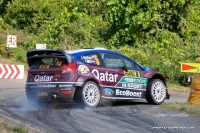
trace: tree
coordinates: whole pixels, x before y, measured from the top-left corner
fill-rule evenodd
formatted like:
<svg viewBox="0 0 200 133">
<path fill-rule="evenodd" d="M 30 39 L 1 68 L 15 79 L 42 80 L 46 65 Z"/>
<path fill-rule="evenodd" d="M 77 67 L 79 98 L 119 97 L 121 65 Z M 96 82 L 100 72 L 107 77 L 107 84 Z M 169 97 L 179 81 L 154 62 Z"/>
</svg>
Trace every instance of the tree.
<svg viewBox="0 0 200 133">
<path fill-rule="evenodd" d="M 110 43 L 110 45 L 121 46 L 127 44 L 131 46 L 134 46 L 138 44 L 143 44 L 149 41 L 149 38 L 155 37 L 155 35 L 163 29 L 168 30 L 171 32 L 179 33 L 177 34 L 182 35 L 181 30 L 180 24 L 182 20 L 186 19 L 187 11 L 186 9 L 191 2 L 192 1 L 186 0 L 131 0 L 108 0 L 107 4 L 108 8 L 107 18 L 111 23 L 110 29 L 107 34 L 107 39 Z"/>
</svg>

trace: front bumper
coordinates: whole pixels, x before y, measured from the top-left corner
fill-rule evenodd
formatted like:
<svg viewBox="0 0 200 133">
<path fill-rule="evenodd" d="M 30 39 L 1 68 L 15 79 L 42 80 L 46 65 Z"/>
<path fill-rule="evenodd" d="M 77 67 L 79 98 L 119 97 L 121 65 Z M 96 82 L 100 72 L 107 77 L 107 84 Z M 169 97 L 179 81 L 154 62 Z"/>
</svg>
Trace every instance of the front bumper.
<svg viewBox="0 0 200 133">
<path fill-rule="evenodd" d="M 69 101 L 73 99 L 75 92 L 76 86 L 75 88 L 75 83 L 42 83 L 33 83 L 29 82 L 31 83 L 26 83 L 26 88 L 25 86 L 26 91 L 26 95 L 28 99 L 28 100 L 41 101 L 46 101 L 61 100 L 65 100 Z M 56 94 L 56 99 L 55 97 Z"/>
</svg>

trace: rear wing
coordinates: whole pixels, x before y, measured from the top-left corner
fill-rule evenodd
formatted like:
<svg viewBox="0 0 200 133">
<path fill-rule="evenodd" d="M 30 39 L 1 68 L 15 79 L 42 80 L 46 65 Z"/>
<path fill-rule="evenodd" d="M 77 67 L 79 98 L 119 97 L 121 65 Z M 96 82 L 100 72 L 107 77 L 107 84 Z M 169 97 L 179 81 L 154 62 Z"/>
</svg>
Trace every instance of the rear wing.
<svg viewBox="0 0 200 133">
<path fill-rule="evenodd" d="M 53 57 L 57 58 L 55 57 L 62 58 L 66 58 L 67 60 L 68 65 L 69 63 L 73 62 L 73 57 L 64 51 L 62 50 L 46 49 L 35 49 L 37 50 L 33 50 L 27 51 L 27 56 L 26 54 L 28 64 L 30 65 L 32 61 L 31 61 L 32 59 L 41 58 L 48 58 Z"/>
<path fill-rule="evenodd" d="M 28 51 L 26 56 L 28 57 L 26 58 L 41 56 L 66 56 L 66 54 L 63 50 L 59 50 L 47 49 L 43 49 L 39 50 L 32 50 Z"/>
</svg>

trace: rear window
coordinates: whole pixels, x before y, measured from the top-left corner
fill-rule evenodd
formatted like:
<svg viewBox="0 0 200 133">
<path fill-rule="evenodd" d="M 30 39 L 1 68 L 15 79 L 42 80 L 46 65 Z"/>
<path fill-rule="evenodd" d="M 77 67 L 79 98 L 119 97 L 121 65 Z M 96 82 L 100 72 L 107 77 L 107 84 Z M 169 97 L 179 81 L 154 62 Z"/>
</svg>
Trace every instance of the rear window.
<svg viewBox="0 0 200 133">
<path fill-rule="evenodd" d="M 64 58 L 35 58 L 30 62 L 32 62 L 30 66 L 31 69 L 46 68 L 55 68 L 60 67 L 65 64 L 67 64 L 67 60 Z"/>
</svg>

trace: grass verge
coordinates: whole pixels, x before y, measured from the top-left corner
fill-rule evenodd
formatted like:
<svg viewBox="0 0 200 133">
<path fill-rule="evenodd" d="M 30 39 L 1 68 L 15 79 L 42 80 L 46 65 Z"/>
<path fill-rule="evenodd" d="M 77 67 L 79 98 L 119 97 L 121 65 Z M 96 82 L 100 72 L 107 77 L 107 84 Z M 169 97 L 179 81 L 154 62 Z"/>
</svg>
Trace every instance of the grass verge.
<svg viewBox="0 0 200 133">
<path fill-rule="evenodd" d="M 190 90 L 190 86 L 186 87 L 176 84 L 174 84 L 168 83 L 168 89 L 175 92 L 190 92 L 191 88 Z"/>
<path fill-rule="evenodd" d="M 9 57 L 5 55 L 0 54 L 0 65 L 2 63 L 7 64 L 11 64 L 11 65 L 15 64 L 16 65 L 24 65 L 24 69 L 27 70 L 28 70 L 28 64 L 26 63 L 21 62 L 16 60 L 15 58 Z"/>
<path fill-rule="evenodd" d="M 163 104 L 159 107 L 164 108 L 170 110 L 175 110 L 176 111 L 185 113 L 190 114 L 200 115 L 200 106 L 193 105 L 189 105 L 186 103 L 165 103 Z"/>
<path fill-rule="evenodd" d="M 0 123 L 0 131 L 3 133 L 28 133 L 22 129 L 23 128 L 15 127 L 11 127 L 4 123 Z"/>
</svg>

